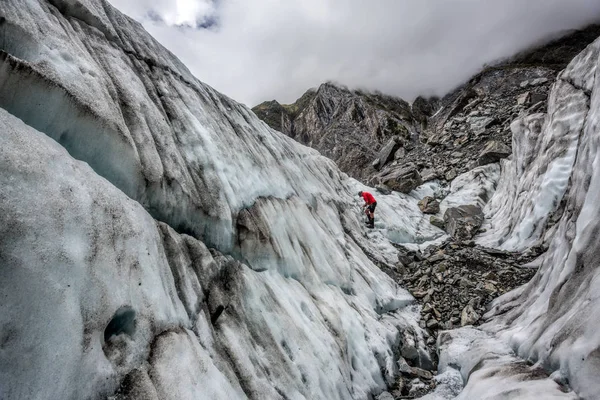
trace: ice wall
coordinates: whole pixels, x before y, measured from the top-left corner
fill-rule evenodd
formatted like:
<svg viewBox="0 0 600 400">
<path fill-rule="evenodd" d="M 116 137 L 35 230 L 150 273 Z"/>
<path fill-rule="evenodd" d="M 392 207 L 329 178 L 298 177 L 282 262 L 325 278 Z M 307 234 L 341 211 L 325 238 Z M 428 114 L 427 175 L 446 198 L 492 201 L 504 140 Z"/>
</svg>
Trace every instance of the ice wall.
<svg viewBox="0 0 600 400">
<path fill-rule="evenodd" d="M 476 339 L 469 339 L 469 331 L 458 331 L 440 339 L 448 357 L 461 348 L 461 356 L 446 364 L 461 371 L 464 378 L 469 378 L 462 399 L 469 393 L 478 398 L 487 390 L 491 398 L 567 398 L 600 399 L 600 337 L 598 333 L 600 326 L 600 218 L 600 80 L 596 73 L 600 59 L 600 38 L 576 58 L 559 76 L 552 90 L 548 116 L 534 115 L 513 123 L 514 147 L 512 160 L 503 164 L 504 177 L 487 211 L 492 218 L 490 231 L 478 240 L 513 249 L 521 249 L 540 240 L 547 240 L 550 249 L 535 262 L 539 267 L 537 274 L 528 284 L 496 300 L 485 318 L 489 321 L 481 327 L 487 334 L 480 333 Z M 551 218 L 557 222 L 544 234 L 546 222 Z M 542 370 L 548 372 L 558 385 L 548 381 Z M 494 234 L 500 235 L 500 241 L 490 242 Z M 471 341 L 468 352 L 464 345 L 465 340 Z M 533 381 L 528 386 L 522 381 Z"/>
<path fill-rule="evenodd" d="M 397 372 L 395 361 L 402 331 L 414 336 L 418 347 L 424 346 L 409 295 L 372 263 L 396 263 L 386 232 L 402 232 L 402 240 L 411 241 L 439 237 L 442 233 L 427 223 L 416 207 L 416 199 L 401 195 L 379 200 L 387 223 L 376 241 L 369 240 L 362 224 L 355 183 L 319 154 L 268 128 L 247 109 L 196 80 L 186 68 L 138 25 L 101 0 L 0 1 L 0 219 L 0 295 L 0 398 L 74 399 L 119 396 L 150 399 L 253 398 L 362 399 L 385 388 Z"/>
<path fill-rule="evenodd" d="M 285 270 L 296 264 L 280 262 L 280 269 L 258 271 L 230 257 L 208 250 L 203 243 L 154 220 L 141 206 L 93 172 L 87 164 L 72 159 L 57 143 L 0 109 L 0 122 L 4 128 L 0 137 L 0 216 L 0 295 L 3 299 L 0 309 L 0 396 L 4 399 L 30 398 L 43 399 L 103 398 L 120 390 L 128 398 L 186 399 L 213 398 L 365 398 L 372 390 L 382 389 L 394 373 L 393 352 L 399 342 L 399 331 L 413 331 L 419 341 L 414 312 L 402 309 L 413 299 L 376 268 L 358 246 L 340 236 L 331 240 L 344 241 L 345 254 L 339 255 L 335 245 L 319 272 L 307 267 L 304 271 Z M 280 248 L 286 257 L 311 255 Z"/>
<path fill-rule="evenodd" d="M 590 110 L 589 88 L 577 86 L 577 78 L 570 78 L 578 73 L 576 65 L 564 71 L 554 85 L 549 96 L 548 114 L 534 114 L 515 120 L 511 125 L 513 136 L 513 156 L 508 160 L 503 160 L 501 177 L 497 190 L 484 210 L 488 221 L 483 227 L 487 231 L 477 239 L 480 244 L 516 251 L 520 251 L 550 239 L 543 236 L 548 233 L 548 225 L 554 217 L 560 217 L 561 207 L 561 203 L 569 186 L 586 118 Z"/>
</svg>

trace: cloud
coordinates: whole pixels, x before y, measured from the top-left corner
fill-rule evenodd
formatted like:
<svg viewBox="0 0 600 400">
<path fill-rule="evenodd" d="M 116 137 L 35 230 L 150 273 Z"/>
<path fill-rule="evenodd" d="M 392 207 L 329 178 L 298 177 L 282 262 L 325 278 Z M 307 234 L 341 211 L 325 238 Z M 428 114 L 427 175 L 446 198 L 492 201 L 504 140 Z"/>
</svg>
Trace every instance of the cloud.
<svg viewBox="0 0 600 400">
<path fill-rule="evenodd" d="M 144 24 L 145 28 L 183 61 L 198 78 L 235 99 L 251 106 L 265 100 L 277 99 L 281 102 L 292 102 L 309 88 L 331 80 L 353 87 L 377 90 L 411 100 L 418 95 L 443 95 L 476 73 L 482 65 L 522 50 L 557 32 L 576 28 L 600 20 L 600 2 L 595 0 L 255 0 L 110 0 L 113 5 Z"/>
</svg>

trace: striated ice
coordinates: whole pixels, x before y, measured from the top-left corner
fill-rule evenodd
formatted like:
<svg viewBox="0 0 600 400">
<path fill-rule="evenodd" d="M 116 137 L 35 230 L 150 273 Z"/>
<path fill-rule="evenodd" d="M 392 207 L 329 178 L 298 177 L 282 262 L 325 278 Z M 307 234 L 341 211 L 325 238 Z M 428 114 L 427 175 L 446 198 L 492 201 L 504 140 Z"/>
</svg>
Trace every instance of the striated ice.
<svg viewBox="0 0 600 400">
<path fill-rule="evenodd" d="M 91 398 L 206 399 L 225 398 L 363 399 L 383 391 L 398 373 L 395 361 L 401 333 L 411 332 L 418 350 L 425 348 L 412 296 L 383 273 L 375 264 L 395 265 L 397 252 L 391 243 L 427 241 L 444 235 L 424 219 L 413 196 L 378 196 L 378 229 L 366 230 L 357 193 L 362 186 L 339 171 L 332 161 L 269 128 L 248 110 L 195 79 L 186 68 L 136 24 L 102 0 L 54 0 L 43 2 L 12 0 L 1 2 L 0 103 L 0 209 L 1 213 L 0 282 L 0 398 L 72 399 Z"/>
<path fill-rule="evenodd" d="M 558 398 L 599 399 L 600 341 L 598 335 L 600 316 L 600 240 L 598 234 L 600 217 L 600 135 L 600 82 L 595 71 L 599 63 L 600 38 L 573 60 L 552 87 L 547 116 L 539 114 L 520 119 L 513 123 L 513 156 L 502 162 L 502 174 L 496 193 L 486 208 L 488 231 L 477 238 L 480 243 L 515 250 L 520 250 L 539 243 L 547 244 L 549 250 L 533 263 L 539 270 L 529 283 L 496 299 L 479 330 L 468 328 L 443 333 L 441 337 L 440 369 L 458 369 L 467 384 L 457 399 L 490 398 L 547 399 Z"/>
</svg>

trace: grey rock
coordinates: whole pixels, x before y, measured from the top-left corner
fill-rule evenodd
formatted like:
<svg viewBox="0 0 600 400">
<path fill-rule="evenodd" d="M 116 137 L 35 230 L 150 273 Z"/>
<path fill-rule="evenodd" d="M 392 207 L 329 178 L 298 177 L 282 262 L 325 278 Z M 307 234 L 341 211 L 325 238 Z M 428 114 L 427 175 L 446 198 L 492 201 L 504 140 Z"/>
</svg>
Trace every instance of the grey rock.
<svg viewBox="0 0 600 400">
<path fill-rule="evenodd" d="M 394 155 L 398 147 L 390 149 L 387 154 L 380 155 L 390 142 L 390 138 L 397 137 L 404 141 L 409 139 L 411 131 L 416 131 L 426 120 L 426 116 L 416 117 L 412 114 L 410 104 L 399 98 L 379 93 L 371 93 L 350 89 L 331 83 L 324 83 L 317 88 L 309 90 L 294 103 L 289 105 L 282 105 L 273 101 L 260 104 L 252 109 L 257 115 L 273 128 L 280 131 L 295 140 L 313 148 L 334 161 L 342 171 L 364 183 L 370 181 L 374 176 Z M 428 108 L 425 103 L 419 110 L 423 112 L 423 107 Z"/>
<path fill-rule="evenodd" d="M 394 160 L 401 160 L 401 159 L 405 158 L 407 152 L 405 147 L 400 147 L 394 154 Z"/>
<path fill-rule="evenodd" d="M 517 97 L 517 105 L 526 105 L 530 103 L 531 101 L 531 94 L 530 92 L 526 92 L 524 93 L 523 93 Z"/>
<path fill-rule="evenodd" d="M 453 168 L 448 171 L 447 171 L 445 175 L 445 179 L 448 181 L 451 181 L 457 177 L 457 172 L 455 168 Z"/>
<path fill-rule="evenodd" d="M 475 205 L 463 205 L 461 206 L 447 209 L 444 215 L 445 228 L 448 234 L 458 240 L 469 240 L 476 234 L 484 219 L 483 213 L 480 207 Z"/>
<path fill-rule="evenodd" d="M 440 218 L 435 216 L 431 216 L 430 219 L 430 224 L 437 227 L 441 229 L 445 229 L 445 224 L 444 220 Z"/>
<path fill-rule="evenodd" d="M 529 84 L 531 86 L 538 86 L 544 84 L 548 82 L 548 79 L 544 77 L 540 77 L 542 78 L 533 79 Z"/>
<path fill-rule="evenodd" d="M 410 163 L 392 169 L 387 171 L 378 177 L 379 183 L 384 185 L 395 191 L 404 193 L 408 193 L 422 184 L 422 179 L 415 165 Z"/>
<path fill-rule="evenodd" d="M 388 141 L 386 145 L 381 149 L 378 155 L 376 160 L 374 161 L 373 166 L 377 169 L 382 168 L 386 164 L 394 159 L 394 156 L 397 150 L 401 147 L 401 143 L 396 136 Z"/>
<path fill-rule="evenodd" d="M 375 187 L 376 191 L 384 195 L 388 195 L 392 194 L 392 191 L 387 187 L 385 185 L 377 184 Z"/>
<path fill-rule="evenodd" d="M 484 133 L 487 128 L 491 126 L 495 121 L 496 123 L 496 119 L 492 117 L 480 117 L 476 118 L 471 118 L 469 121 L 471 130 L 477 135 Z"/>
<path fill-rule="evenodd" d="M 478 160 L 479 165 L 484 165 L 496 162 L 511 155 L 513 153 L 509 147 L 498 141 L 493 140 L 489 142 L 479 155 Z"/>
<path fill-rule="evenodd" d="M 422 178 L 422 181 L 425 182 L 432 180 L 437 179 L 439 175 L 438 174 L 434 169 L 427 168 L 422 170 L 421 170 L 420 174 Z"/>
<path fill-rule="evenodd" d="M 440 210 L 440 203 L 435 198 L 428 196 L 427 196 L 418 202 L 418 205 L 421 211 L 425 214 L 437 214 Z"/>
<path fill-rule="evenodd" d="M 462 310 L 461 315 L 461 326 L 472 325 L 478 321 L 480 317 L 481 316 L 477 313 L 476 313 L 472 305 L 469 304 Z"/>
<path fill-rule="evenodd" d="M 430 380 L 434 377 L 432 373 L 424 369 L 417 367 L 413 367 L 408 364 L 404 358 L 400 357 L 398 361 L 398 369 L 402 374 L 412 378 L 421 378 L 426 380 Z"/>
<path fill-rule="evenodd" d="M 427 321 L 426 326 L 429 329 L 434 329 L 439 327 L 439 323 L 436 319 L 432 318 Z"/>
<path fill-rule="evenodd" d="M 377 400 L 394 400 L 394 398 L 389 392 L 385 391 L 376 397 Z"/>
<path fill-rule="evenodd" d="M 540 102 L 546 102 L 548 95 L 547 97 L 547 93 L 533 93 L 531 96 L 531 101 L 530 103 L 535 105 L 536 104 Z"/>
</svg>

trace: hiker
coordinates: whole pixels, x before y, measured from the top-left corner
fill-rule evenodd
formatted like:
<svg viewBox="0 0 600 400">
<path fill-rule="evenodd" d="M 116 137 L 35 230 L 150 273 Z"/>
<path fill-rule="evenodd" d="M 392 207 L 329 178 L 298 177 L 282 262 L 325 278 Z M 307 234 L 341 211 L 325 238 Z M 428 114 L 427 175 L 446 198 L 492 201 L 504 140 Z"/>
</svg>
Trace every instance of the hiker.
<svg viewBox="0 0 600 400">
<path fill-rule="evenodd" d="M 363 206 L 367 215 L 369 219 L 367 223 L 367 228 L 374 228 L 374 214 L 377 203 L 375 199 L 371 193 L 361 191 L 357 194 L 366 202 Z"/>
</svg>

